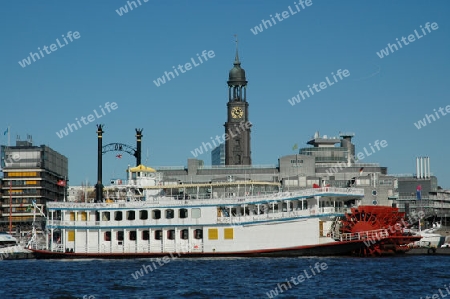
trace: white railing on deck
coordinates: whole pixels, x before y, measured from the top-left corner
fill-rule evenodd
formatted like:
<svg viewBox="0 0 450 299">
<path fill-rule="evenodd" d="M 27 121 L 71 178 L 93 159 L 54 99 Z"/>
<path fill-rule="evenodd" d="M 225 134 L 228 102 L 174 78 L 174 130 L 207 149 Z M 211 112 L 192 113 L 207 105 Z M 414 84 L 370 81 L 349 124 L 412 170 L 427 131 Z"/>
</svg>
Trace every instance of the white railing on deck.
<svg viewBox="0 0 450 299">
<path fill-rule="evenodd" d="M 226 217 L 222 216 L 217 218 L 217 222 L 220 224 L 228 223 L 232 225 L 235 224 L 245 223 L 259 221 L 265 221 L 277 219 L 288 218 L 306 217 L 313 216 L 319 217 L 323 215 L 336 214 L 344 214 L 347 212 L 347 208 L 343 208 L 325 207 L 326 208 L 312 209 L 298 210 L 279 212 L 273 213 L 269 212 L 264 214 L 254 215 L 238 216 Z"/>
<path fill-rule="evenodd" d="M 331 235 L 332 238 L 336 240 L 343 241 L 364 240 L 376 240 L 378 241 L 389 237 L 389 234 L 387 229 L 380 229 L 376 230 L 366 231 L 354 233 L 332 234 Z"/>
<path fill-rule="evenodd" d="M 322 207 L 324 208 L 314 209 L 295 210 L 272 213 L 272 209 L 264 214 L 259 214 L 235 216 L 229 217 L 221 216 L 217 218 L 217 223 L 238 223 L 260 221 L 264 221 L 283 218 L 290 218 L 314 216 L 319 217 L 322 215 L 337 214 L 343 214 L 347 213 L 348 208 Z M 133 220 L 111 221 L 79 221 L 69 220 L 65 221 L 57 220 L 48 220 L 47 223 L 48 227 L 52 228 L 59 227 L 70 227 L 74 226 L 81 227 L 94 227 L 117 226 L 130 226 L 135 225 L 139 226 L 154 225 L 164 225 L 164 223 L 156 222 L 150 218 L 149 220 Z"/>
<path fill-rule="evenodd" d="M 253 203 L 266 202 L 285 200 L 301 197 L 323 196 L 332 195 L 330 194 L 341 196 L 364 196 L 364 190 L 356 188 L 321 187 L 323 188 L 317 188 L 301 190 L 289 192 L 283 192 L 272 194 L 224 198 L 202 199 L 176 200 L 171 197 L 156 197 L 146 201 L 115 202 L 113 203 L 83 203 L 61 202 L 47 202 L 47 209 L 64 208 L 82 209 L 111 208 L 136 208 L 158 206 L 178 206 L 183 205 L 187 206 L 192 205 L 222 205 L 242 203 L 249 204 Z"/>
<path fill-rule="evenodd" d="M 203 252 L 203 243 L 196 244 L 192 243 L 188 246 L 183 246 L 183 244 L 165 244 L 164 249 L 161 243 L 142 244 L 130 243 L 123 245 L 113 245 L 113 246 L 104 244 L 100 245 L 96 244 L 88 246 L 81 246 L 77 245 L 76 248 L 70 247 L 69 251 L 73 248 L 75 253 L 168 253 L 188 253 L 195 252 L 193 253 Z M 52 252 L 64 252 L 64 247 L 57 245 L 59 246 L 53 246 Z"/>
<path fill-rule="evenodd" d="M 26 248 L 28 249 L 41 250 L 45 250 L 48 248 L 44 245 L 46 244 L 39 244 L 35 242 L 34 242 L 32 243 L 31 243 L 29 247 Z"/>
</svg>

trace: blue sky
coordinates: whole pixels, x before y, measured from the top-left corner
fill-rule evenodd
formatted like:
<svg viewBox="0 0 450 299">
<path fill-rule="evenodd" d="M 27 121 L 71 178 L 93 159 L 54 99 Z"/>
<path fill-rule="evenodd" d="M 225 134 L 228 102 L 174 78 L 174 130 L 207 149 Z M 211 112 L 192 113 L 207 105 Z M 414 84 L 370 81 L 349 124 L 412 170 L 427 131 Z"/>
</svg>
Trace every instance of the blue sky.
<svg viewBox="0 0 450 299">
<path fill-rule="evenodd" d="M 312 5 L 255 35 L 250 30 L 272 15 L 294 8 L 294 1 L 162 1 L 150 0 L 119 17 L 116 10 L 128 3 L 122 0 L 100 1 L 5 1 L 0 26 L 3 46 L 0 61 L 1 132 L 10 124 L 13 143 L 17 134 L 24 140 L 31 133 L 35 144 L 46 144 L 68 157 L 70 185 L 78 185 L 87 178 L 93 184 L 96 177 L 96 122 L 105 124 L 103 144 L 119 142 L 135 146 L 135 128 L 143 128 L 143 161 L 150 166 L 185 166 L 193 150 L 214 136 L 223 134 L 228 96 L 226 83 L 234 58 L 235 49 L 234 34 L 238 34 L 240 58 L 248 80 L 247 96 L 252 127 L 252 164 L 276 164 L 278 157 L 293 153 L 292 147 L 296 142 L 302 148 L 316 131 L 329 136 L 337 136 L 341 130 L 354 132 L 357 152 L 377 140 L 386 140 L 389 145 L 363 161 L 387 165 L 389 173 L 414 173 L 416 156 L 430 156 L 432 173 L 438 177 L 439 185 L 450 188 L 448 127 L 450 123 L 450 116 L 442 116 L 418 130 L 413 124 L 441 107 L 450 105 L 448 82 L 450 44 L 449 23 L 450 3 L 444 0 L 425 3 L 421 1 L 312 1 Z M 152 82 L 174 66 L 187 63 L 203 51 L 213 50 L 216 56 L 159 87 Z M 350 76 L 293 106 L 287 101 L 309 85 L 318 84 L 340 69 L 348 69 Z M 113 152 L 104 155 L 103 179 L 106 183 L 110 177 L 124 177 L 126 166 L 135 163 L 135 158 L 125 154 L 118 160 Z M 78 118 L 86 117 L 107 102 L 117 102 L 117 108 L 60 139 L 56 133 Z M 376 53 L 402 37 L 413 34 L 428 22 L 438 24 L 438 28 L 381 59 Z M 70 31 L 79 31 L 80 37 L 23 68 L 18 63 L 40 48 L 55 43 Z M 209 152 L 198 157 L 210 164 Z M 7 144 L 7 138 L 2 134 L 1 144 Z"/>
</svg>

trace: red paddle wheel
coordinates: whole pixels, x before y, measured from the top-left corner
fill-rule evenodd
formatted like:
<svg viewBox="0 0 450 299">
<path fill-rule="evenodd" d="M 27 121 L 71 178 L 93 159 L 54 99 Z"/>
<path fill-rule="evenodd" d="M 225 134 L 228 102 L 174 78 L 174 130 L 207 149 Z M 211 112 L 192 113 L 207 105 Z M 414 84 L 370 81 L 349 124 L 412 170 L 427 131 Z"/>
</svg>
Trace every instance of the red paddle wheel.
<svg viewBox="0 0 450 299">
<path fill-rule="evenodd" d="M 407 224 L 404 220 L 405 216 L 405 212 L 399 212 L 397 208 L 382 206 L 361 206 L 351 209 L 351 213 L 345 215 L 345 219 L 341 219 L 340 233 L 345 234 L 351 234 L 352 238 L 363 239 L 365 246 L 353 253 L 360 256 L 378 256 L 388 254 L 393 254 L 407 251 L 409 249 L 406 245 L 420 239 L 420 237 L 410 235 L 403 231 Z"/>
</svg>

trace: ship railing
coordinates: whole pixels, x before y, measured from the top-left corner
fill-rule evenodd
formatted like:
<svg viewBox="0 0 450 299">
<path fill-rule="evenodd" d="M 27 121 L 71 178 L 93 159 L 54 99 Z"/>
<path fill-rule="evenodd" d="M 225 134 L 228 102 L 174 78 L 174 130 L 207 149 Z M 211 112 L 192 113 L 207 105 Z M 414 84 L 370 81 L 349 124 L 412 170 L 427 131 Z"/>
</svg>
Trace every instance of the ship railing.
<svg viewBox="0 0 450 299">
<path fill-rule="evenodd" d="M 311 216 L 317 216 L 333 214 L 344 214 L 346 210 L 345 208 L 331 207 L 325 207 L 317 210 L 313 209 L 295 210 L 271 213 L 270 209 L 268 213 L 260 214 L 233 216 L 232 217 L 220 216 L 217 219 L 217 223 L 223 224 L 238 225 L 249 222 L 261 221 L 265 221 L 284 218 L 306 217 Z"/>
<path fill-rule="evenodd" d="M 167 206 L 192 205 L 217 203 L 218 204 L 225 204 L 248 203 L 264 201 L 274 201 L 287 200 L 299 197 L 325 196 L 328 194 L 347 196 L 364 196 L 364 189 L 355 188 L 321 187 L 323 188 L 317 188 L 301 190 L 289 192 L 288 191 L 271 194 L 260 195 L 231 197 L 223 198 L 201 199 L 181 199 L 179 200 L 169 196 L 159 197 L 154 197 L 149 200 L 143 201 L 116 202 L 110 203 L 84 203 L 62 202 L 51 202 L 47 203 L 48 209 L 57 208 L 91 209 L 96 208 L 116 208 L 125 207 L 134 208 L 147 207 L 150 205 L 159 205 L 163 204 Z"/>
<path fill-rule="evenodd" d="M 124 220 L 120 221 L 116 220 L 107 221 L 109 220 L 101 221 L 88 221 L 82 220 L 76 221 L 48 220 L 46 224 L 49 229 L 64 228 L 62 227 L 71 228 L 75 228 L 86 229 L 91 227 L 107 229 L 111 227 L 117 227 L 138 226 L 145 226 L 143 227 L 154 225 L 161 226 L 168 225 L 172 225 L 175 223 L 170 221 L 170 219 L 166 220 L 161 218 L 161 221 L 153 219 L 142 220 L 138 219 L 134 220 Z M 206 225 L 210 224 L 209 220 L 205 220 L 204 222 L 199 222 L 197 218 L 185 218 L 185 221 L 176 223 L 187 225 Z"/>
<path fill-rule="evenodd" d="M 334 194 L 351 195 L 363 196 L 364 194 L 364 189 L 358 188 L 349 188 L 329 187 L 323 187 L 319 188 L 313 188 L 301 190 L 299 190 L 288 192 L 290 191 L 280 193 L 278 194 L 282 194 L 287 197 L 308 196 L 306 197 L 330 193 Z"/>
<path fill-rule="evenodd" d="M 193 244 L 189 244 L 189 246 L 186 244 L 167 244 L 163 247 L 161 243 L 155 242 L 148 244 L 139 244 L 135 242 L 122 245 L 114 245 L 112 246 L 103 244 L 100 246 L 81 246 L 76 248 L 76 252 L 81 253 L 163 253 L 161 252 L 170 253 L 178 253 L 199 252 L 203 251 L 203 243 Z"/>
<path fill-rule="evenodd" d="M 27 248 L 27 249 L 42 250 L 46 250 L 47 248 L 44 244 L 40 244 L 35 242 L 32 242 Z"/>
<path fill-rule="evenodd" d="M 300 210 L 278 211 L 273 212 L 269 209 L 266 213 L 246 215 L 232 215 L 231 217 L 222 215 L 217 217 L 217 223 L 238 223 L 260 221 L 264 221 L 283 218 L 310 217 L 312 216 L 317 217 L 324 215 L 344 214 L 347 210 L 345 208 L 333 207 L 323 207 L 325 208 L 313 209 L 315 208 Z M 47 225 L 49 228 L 72 227 L 89 227 L 112 226 L 117 225 L 121 226 L 134 225 L 148 225 L 155 224 L 154 219 L 149 219 L 145 220 L 141 220 L 103 221 L 81 220 L 77 221 L 71 220 L 47 220 Z"/>
<path fill-rule="evenodd" d="M 387 229 L 376 229 L 378 230 L 365 231 L 354 233 L 353 233 L 331 234 L 331 237 L 336 240 L 343 241 L 367 240 L 381 240 L 389 237 L 389 233 Z"/>
<path fill-rule="evenodd" d="M 318 213 L 323 214 L 335 214 L 333 213 L 345 214 L 347 212 L 347 208 L 339 207 L 323 207 L 318 209 Z"/>
<path fill-rule="evenodd" d="M 53 244 L 52 249 L 53 252 L 64 252 L 65 248 L 64 250 L 64 245 L 62 244 Z"/>
</svg>

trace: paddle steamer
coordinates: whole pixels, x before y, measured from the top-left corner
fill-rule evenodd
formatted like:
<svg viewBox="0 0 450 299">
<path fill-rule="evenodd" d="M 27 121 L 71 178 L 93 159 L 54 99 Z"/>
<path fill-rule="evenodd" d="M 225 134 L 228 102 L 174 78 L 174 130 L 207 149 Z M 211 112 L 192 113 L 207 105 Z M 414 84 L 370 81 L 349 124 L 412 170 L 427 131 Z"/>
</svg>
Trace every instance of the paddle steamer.
<svg viewBox="0 0 450 299">
<path fill-rule="evenodd" d="M 37 258 L 114 258 L 155 257 L 176 253 L 183 257 L 224 256 L 287 256 L 348 254 L 364 246 L 364 239 L 379 234 L 381 230 L 375 229 L 369 232 L 339 233 L 339 217 L 343 217 L 351 204 L 365 195 L 363 189 L 351 188 L 320 187 L 289 192 L 281 190 L 278 183 L 248 181 L 201 184 L 176 184 L 164 182 L 162 174 L 149 167 L 140 165 L 126 170 L 129 178 L 125 181 L 116 180 L 112 186 L 106 188 L 106 195 L 103 202 L 51 202 L 47 204 L 46 243 L 42 248 L 36 244 L 30 245 Z"/>
</svg>

